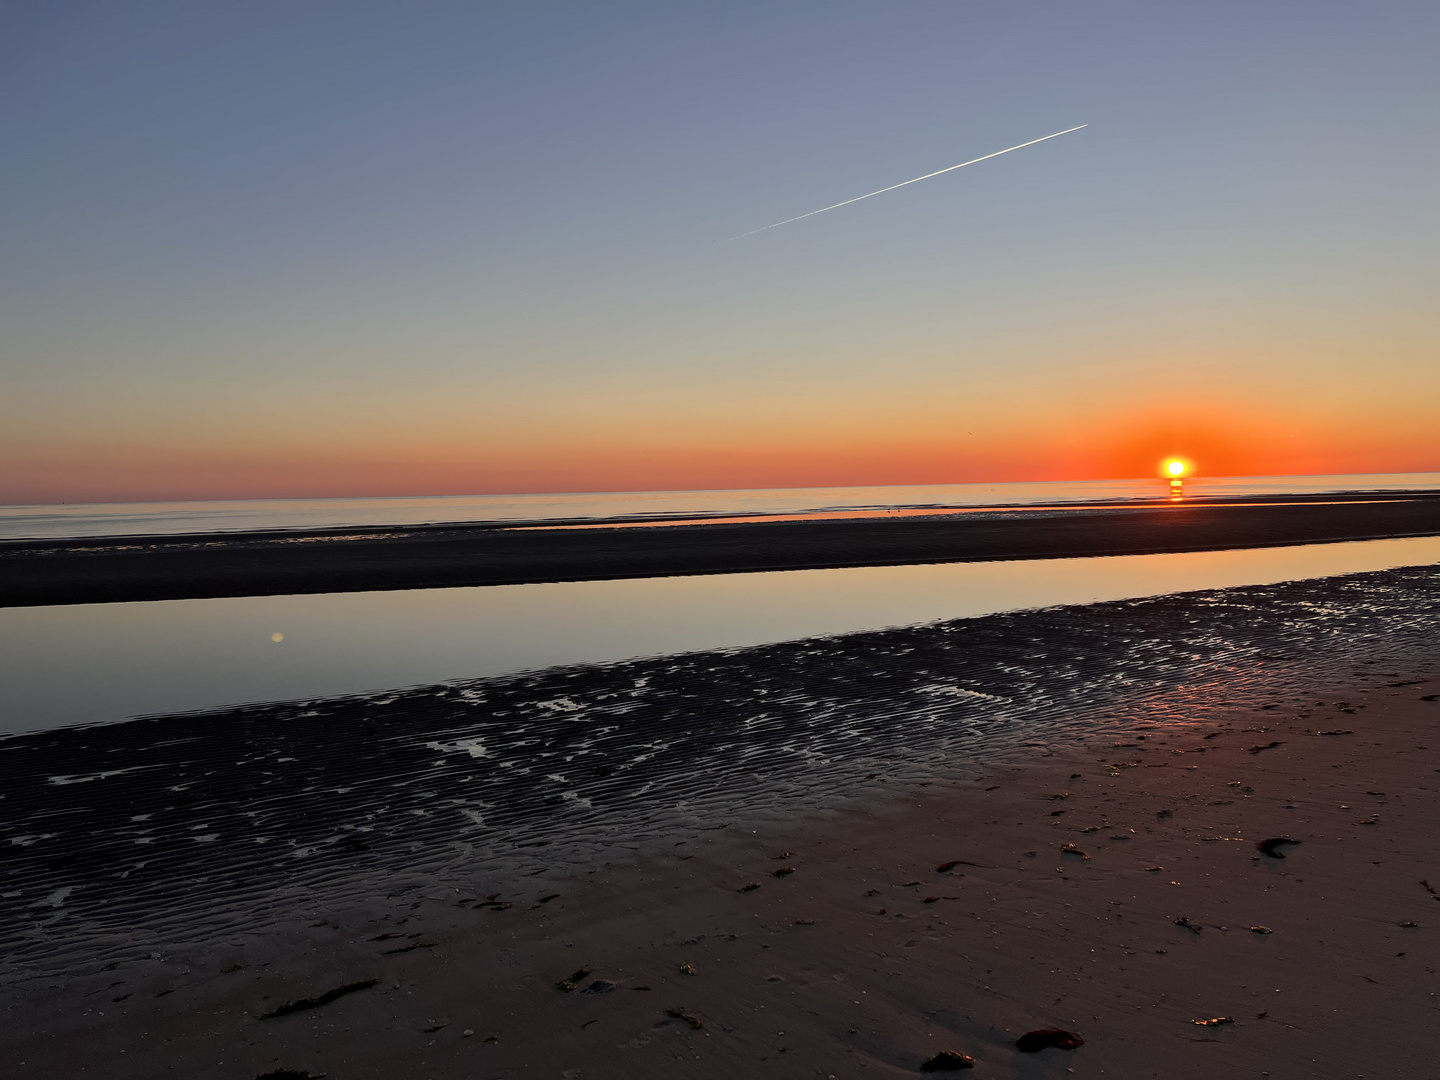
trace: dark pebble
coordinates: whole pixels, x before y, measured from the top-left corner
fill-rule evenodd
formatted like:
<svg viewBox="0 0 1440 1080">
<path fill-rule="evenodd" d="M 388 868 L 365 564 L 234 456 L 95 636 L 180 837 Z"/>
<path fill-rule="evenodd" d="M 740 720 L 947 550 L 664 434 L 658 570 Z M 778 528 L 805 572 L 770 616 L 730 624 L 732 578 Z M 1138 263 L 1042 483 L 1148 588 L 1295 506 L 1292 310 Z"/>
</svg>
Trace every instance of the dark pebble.
<svg viewBox="0 0 1440 1080">
<path fill-rule="evenodd" d="M 1017 1039 L 1015 1045 L 1021 1052 L 1034 1053 L 1050 1048 L 1055 1048 L 1071 1050 L 1084 1045 L 1084 1040 L 1076 1033 L 1055 1028 L 1046 1028 L 1029 1032 Z"/>
<path fill-rule="evenodd" d="M 1270 857 L 1284 859 L 1285 855 L 1278 850 L 1282 845 L 1297 845 L 1301 842 L 1285 837 L 1276 837 L 1257 842 L 1257 849 L 1263 854 Z"/>
</svg>

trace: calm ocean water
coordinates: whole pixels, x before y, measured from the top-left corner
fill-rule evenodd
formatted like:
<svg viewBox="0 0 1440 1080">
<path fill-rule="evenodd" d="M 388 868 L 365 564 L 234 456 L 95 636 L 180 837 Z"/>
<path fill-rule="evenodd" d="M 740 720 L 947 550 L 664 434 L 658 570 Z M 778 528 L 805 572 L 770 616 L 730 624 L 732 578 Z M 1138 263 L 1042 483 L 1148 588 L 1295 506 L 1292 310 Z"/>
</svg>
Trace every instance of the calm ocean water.
<svg viewBox="0 0 1440 1080">
<path fill-rule="evenodd" d="M 447 523 L 569 521 L 620 518 L 721 517 L 866 511 L 1139 502 L 1169 495 L 1166 482 L 1157 478 L 1129 480 L 652 492 L 278 500 L 259 500 L 0 506 L 0 539 L 186 534 L 234 531 L 292 530 Z M 1419 473 L 1260 477 L 1198 477 L 1185 482 L 1186 498 L 1199 498 L 1440 489 L 1440 472 Z"/>
</svg>

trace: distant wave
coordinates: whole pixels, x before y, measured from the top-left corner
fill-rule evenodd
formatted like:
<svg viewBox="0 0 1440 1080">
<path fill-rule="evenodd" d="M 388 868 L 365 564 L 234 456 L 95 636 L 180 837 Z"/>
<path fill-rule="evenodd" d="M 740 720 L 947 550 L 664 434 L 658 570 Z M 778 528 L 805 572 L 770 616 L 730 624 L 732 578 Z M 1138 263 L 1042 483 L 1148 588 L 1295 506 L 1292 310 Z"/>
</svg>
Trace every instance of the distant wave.
<svg viewBox="0 0 1440 1080">
<path fill-rule="evenodd" d="M 1158 478 L 1126 480 L 695 491 L 507 495 L 42 505 L 0 507 L 0 540 L 265 531 L 284 531 L 456 523 L 578 522 L 587 520 L 837 513 L 893 509 L 958 508 L 1138 502 L 1162 497 L 1169 492 L 1166 482 Z M 1194 478 L 1186 482 L 1187 493 L 1201 498 L 1440 489 L 1440 473 Z"/>
</svg>

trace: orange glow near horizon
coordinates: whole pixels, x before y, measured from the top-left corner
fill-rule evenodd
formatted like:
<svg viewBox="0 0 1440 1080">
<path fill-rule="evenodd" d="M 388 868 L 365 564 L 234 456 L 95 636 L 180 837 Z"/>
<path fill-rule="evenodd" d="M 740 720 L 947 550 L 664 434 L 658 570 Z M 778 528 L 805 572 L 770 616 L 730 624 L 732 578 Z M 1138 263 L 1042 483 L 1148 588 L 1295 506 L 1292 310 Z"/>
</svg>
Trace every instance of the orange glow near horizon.
<svg viewBox="0 0 1440 1080">
<path fill-rule="evenodd" d="M 54 440 L 45 432 L 0 431 L 0 504 L 216 499 L 356 497 L 851 486 L 1161 478 L 1191 482 L 1201 461 L 1207 477 L 1432 471 L 1440 468 L 1440 451 L 1429 416 L 1392 417 L 1386 430 L 1375 417 L 1342 425 L 1322 411 L 1283 413 L 1195 393 L 1181 408 L 1146 395 L 1089 409 L 1054 401 L 957 425 L 954 403 L 909 395 L 902 401 L 840 399 L 834 408 L 795 414 L 782 394 L 747 405 L 696 403 L 687 410 L 668 400 L 645 403 L 651 424 L 629 406 L 582 413 L 589 394 L 558 403 L 544 417 L 518 407 L 480 427 L 453 401 L 414 403 L 391 425 L 365 425 L 361 414 L 344 408 L 278 429 L 215 414 L 164 433 L 160 415 L 148 433 L 95 423 L 83 436 Z"/>
</svg>

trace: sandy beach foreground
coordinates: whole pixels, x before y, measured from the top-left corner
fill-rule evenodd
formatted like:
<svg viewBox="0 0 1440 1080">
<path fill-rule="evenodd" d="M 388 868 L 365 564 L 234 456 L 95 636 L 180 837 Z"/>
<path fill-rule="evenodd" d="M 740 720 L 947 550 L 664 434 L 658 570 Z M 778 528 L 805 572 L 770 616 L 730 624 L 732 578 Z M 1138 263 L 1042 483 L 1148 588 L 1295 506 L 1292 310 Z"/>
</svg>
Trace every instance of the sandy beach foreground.
<svg viewBox="0 0 1440 1080">
<path fill-rule="evenodd" d="M 991 760 L 982 776 L 745 830 L 691 833 L 665 854 L 573 873 L 557 864 L 503 897 L 435 893 L 361 923 L 276 926 L 242 950 L 218 942 L 202 953 L 81 972 L 7 1002 L 0 1048 L 12 1077 L 258 1076 L 280 1068 L 333 1078 L 907 1076 L 941 1050 L 973 1056 L 975 1077 L 1434 1077 L 1440 1014 L 1440 851 L 1433 832 L 1440 806 L 1440 711 L 1435 663 L 1418 670 L 1367 672 L 1341 696 L 1241 703 L 1193 728 L 1151 727 L 1120 743 L 1076 739 Z M 1051 1026 L 1080 1033 L 1084 1047 L 1021 1054 L 1014 1041 L 1026 1031 Z M 1281 836 L 1297 842 L 1263 855 L 1256 843 Z"/>
<path fill-rule="evenodd" d="M 1440 990 L 1440 816 L 1440 576 L 1430 567 L 1039 611 L 835 638 L 542 672 L 360 698 L 270 705 L 20 736 L 2 741 L 0 1056 L 8 1076 L 436 1078 L 912 1076 L 939 1052 L 971 1057 L 980 1077 L 1433 1077 Z M 1083 1046 L 1021 1053 L 1015 1040 L 1045 1027 L 1077 1033 Z"/>
</svg>

